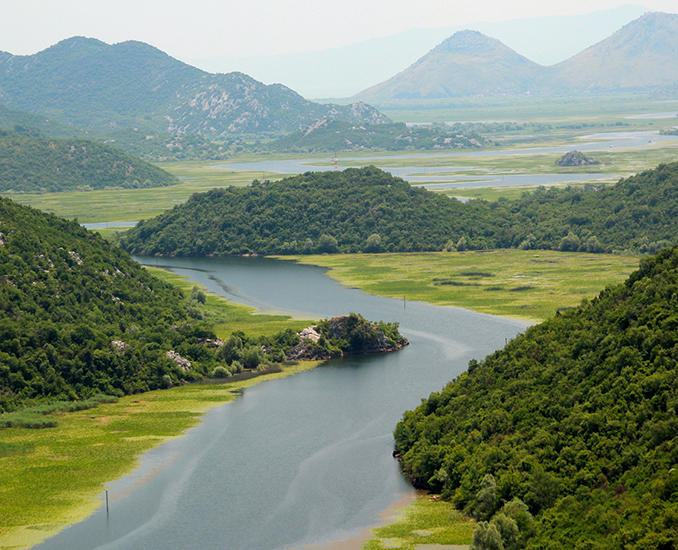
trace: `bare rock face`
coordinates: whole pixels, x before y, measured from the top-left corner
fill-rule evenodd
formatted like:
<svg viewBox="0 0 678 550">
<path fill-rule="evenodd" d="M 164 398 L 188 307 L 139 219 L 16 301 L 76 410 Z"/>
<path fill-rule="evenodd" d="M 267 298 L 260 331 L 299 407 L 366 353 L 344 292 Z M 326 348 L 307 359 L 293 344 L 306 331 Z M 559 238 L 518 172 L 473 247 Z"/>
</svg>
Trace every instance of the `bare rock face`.
<svg viewBox="0 0 678 550">
<path fill-rule="evenodd" d="M 594 165 L 599 164 L 599 161 L 593 159 L 585 156 L 584 154 L 579 151 L 574 150 L 567 153 L 557 160 L 555 164 L 558 166 L 569 167 L 589 165 Z"/>
</svg>

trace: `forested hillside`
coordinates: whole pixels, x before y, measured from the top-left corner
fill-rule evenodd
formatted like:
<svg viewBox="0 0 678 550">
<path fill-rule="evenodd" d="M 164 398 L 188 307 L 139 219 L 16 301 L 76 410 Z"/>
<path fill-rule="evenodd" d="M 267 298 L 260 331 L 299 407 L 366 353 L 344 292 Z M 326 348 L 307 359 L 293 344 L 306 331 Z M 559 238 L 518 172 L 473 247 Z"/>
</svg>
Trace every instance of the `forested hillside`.
<svg viewBox="0 0 678 550">
<path fill-rule="evenodd" d="M 464 204 L 445 196 L 417 188 L 376 168 L 348 169 L 342 172 L 308 173 L 274 182 L 254 182 L 251 187 L 215 190 L 192 196 L 189 201 L 135 227 L 122 240 L 123 247 L 132 252 L 145 255 L 197 255 L 330 253 L 467 249 L 515 248 L 599 252 L 623 251 L 653 252 L 676 242 L 678 238 L 678 163 L 672 163 L 621 181 L 610 188 L 540 189 L 516 201 L 483 202 L 474 201 Z"/>
<path fill-rule="evenodd" d="M 126 188 L 159 187 L 179 183 L 176 177 L 159 168 L 104 144 L 86 140 L 41 138 L 33 135 L 27 128 L 24 133 L 0 130 L 0 192 L 30 193 L 111 188 Z"/>
<path fill-rule="evenodd" d="M 96 233 L 89 232 L 75 223 L 0 198 L 0 411 L 10 409 L 23 402 L 47 397 L 66 399 L 83 398 L 98 392 L 119 395 L 160 387 L 170 383 L 202 376 L 206 369 L 199 364 L 190 369 L 183 369 L 165 354 L 171 348 L 193 360 L 196 338 L 207 336 L 191 316 L 191 309 L 181 292 L 150 275 L 125 253 L 110 245 Z"/>
<path fill-rule="evenodd" d="M 678 377 L 675 372 L 678 353 L 678 247 L 642 261 L 639 269 L 622 285 L 604 290 L 597 299 L 531 328 L 480 363 L 472 361 L 467 372 L 431 396 L 414 411 L 407 412 L 395 431 L 396 447 L 402 458 L 403 469 L 416 485 L 437 491 L 480 521 L 476 535 L 476 548 L 531 548 L 664 549 L 678 546 Z"/>
</svg>

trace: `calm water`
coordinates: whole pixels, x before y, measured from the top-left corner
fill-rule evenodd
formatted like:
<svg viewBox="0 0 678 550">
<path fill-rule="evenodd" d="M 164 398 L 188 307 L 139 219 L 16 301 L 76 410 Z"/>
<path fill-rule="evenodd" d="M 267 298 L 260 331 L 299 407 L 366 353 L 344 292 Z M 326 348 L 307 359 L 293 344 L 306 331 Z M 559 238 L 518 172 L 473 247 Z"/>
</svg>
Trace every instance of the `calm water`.
<svg viewBox="0 0 678 550">
<path fill-rule="evenodd" d="M 326 317 L 357 311 L 372 319 L 397 321 L 412 344 L 400 352 L 334 360 L 313 371 L 249 388 L 237 401 L 213 409 L 201 424 L 183 436 L 145 454 L 138 472 L 110 484 L 110 515 L 103 505 L 92 517 L 42 544 L 38 549 L 257 550 L 296 548 L 346 539 L 379 520 L 379 514 L 411 489 L 391 455 L 393 447 L 392 430 L 404 412 L 463 371 L 470 359 L 483 357 L 526 328 L 527 324 L 461 310 L 369 296 L 340 286 L 327 277 L 322 269 L 262 258 L 233 258 L 225 259 L 159 259 L 159 265 L 181 273 L 230 298 L 268 310 L 286 311 L 305 316 Z M 138 259 L 155 266 L 155 259 Z"/>
<path fill-rule="evenodd" d="M 656 131 L 592 133 L 563 146 L 538 147 L 519 149 L 488 149 L 469 151 L 452 151 L 386 156 L 358 157 L 341 157 L 342 163 L 351 162 L 354 168 L 371 164 L 415 184 L 434 183 L 444 181 L 449 183 L 445 187 L 476 187 L 485 185 L 498 186 L 533 185 L 551 185 L 556 183 L 590 181 L 616 177 L 609 174 L 527 174 L 501 177 L 485 176 L 454 176 L 451 172 L 469 169 L 469 167 L 424 167 L 420 166 L 402 167 L 394 167 L 390 165 L 393 160 L 436 158 L 436 165 L 443 159 L 512 156 L 549 153 L 564 153 L 574 149 L 585 152 L 605 151 L 610 149 L 621 148 L 643 149 L 650 146 L 654 143 L 678 141 L 678 136 L 662 136 Z M 262 172 L 264 178 L 266 171 L 285 174 L 298 174 L 310 171 L 334 171 L 334 166 L 320 166 L 313 164 L 327 159 L 295 159 L 291 160 L 263 161 L 225 164 L 216 168 Z"/>
</svg>

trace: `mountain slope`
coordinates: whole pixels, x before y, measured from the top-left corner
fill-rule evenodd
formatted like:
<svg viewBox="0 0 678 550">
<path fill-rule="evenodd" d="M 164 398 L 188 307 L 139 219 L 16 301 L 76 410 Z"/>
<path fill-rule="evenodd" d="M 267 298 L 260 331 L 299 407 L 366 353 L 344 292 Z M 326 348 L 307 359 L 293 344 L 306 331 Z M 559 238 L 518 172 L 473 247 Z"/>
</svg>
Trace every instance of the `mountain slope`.
<svg viewBox="0 0 678 550">
<path fill-rule="evenodd" d="M 628 24 L 605 40 L 589 48 L 569 59 L 551 67 L 555 75 L 552 87 L 554 91 L 578 92 L 640 90 L 659 87 L 678 82 L 678 14 L 658 13 L 649 13 Z"/>
<path fill-rule="evenodd" d="M 303 128 L 318 118 L 326 117 L 368 123 L 386 120 L 380 113 L 365 105 L 336 106 L 311 103 L 283 85 L 267 86 L 241 73 L 210 74 L 172 58 L 158 49 L 140 42 L 130 41 L 112 45 L 93 39 L 74 36 L 34 55 L 26 56 L 0 55 L 0 102 L 12 108 L 40 113 L 74 125 L 102 130 L 120 127 L 140 127 L 150 131 L 167 130 L 175 134 L 197 133 L 214 136 L 243 133 L 286 132 Z"/>
<path fill-rule="evenodd" d="M 422 403 L 416 410 L 407 412 L 395 431 L 396 449 L 401 453 L 403 468 L 417 486 L 433 488 L 484 523 L 478 523 L 479 534 L 495 528 L 503 543 L 479 548 L 539 548 L 660 549 L 678 546 L 678 422 L 676 418 L 678 327 L 678 248 L 642 261 L 640 268 L 622 285 L 607 289 L 590 303 L 531 328 L 480 363 L 472 361 L 467 372 Z"/>
<path fill-rule="evenodd" d="M 653 12 L 646 14 L 628 24 L 603 41 L 558 64 L 547 67 L 540 66 L 521 56 L 498 41 L 474 31 L 461 31 L 454 34 L 408 68 L 390 79 L 355 95 L 354 98 L 379 105 L 391 101 L 418 99 L 433 99 L 462 96 L 531 94 L 536 95 L 565 95 L 595 92 L 615 92 L 649 90 L 678 83 L 678 14 Z"/>
<path fill-rule="evenodd" d="M 107 242 L 97 234 L 89 232 L 75 222 L 67 221 L 15 203 L 7 199 L 0 200 L 0 411 L 11 409 L 28 400 L 46 398 L 76 399 L 99 393 L 119 395 L 162 386 L 164 374 L 176 381 L 194 378 L 196 369 L 181 371 L 166 355 L 166 351 L 195 337 L 190 330 L 175 327 L 190 320 L 182 292 L 153 277 L 127 255 Z"/>
<path fill-rule="evenodd" d="M 81 189 L 160 187 L 179 183 L 178 179 L 164 170 L 104 144 L 86 140 L 64 139 L 52 139 L 28 136 L 17 133 L 0 130 L 0 192 L 29 193 L 63 191 Z"/>
<path fill-rule="evenodd" d="M 455 33 L 407 69 L 385 82 L 372 87 L 353 97 L 363 101 L 379 103 L 387 101 L 407 99 L 430 99 L 474 95 L 520 94 L 530 92 L 544 76 L 544 68 L 518 54 L 495 39 L 486 36 L 476 31 L 465 30 Z"/>
</svg>

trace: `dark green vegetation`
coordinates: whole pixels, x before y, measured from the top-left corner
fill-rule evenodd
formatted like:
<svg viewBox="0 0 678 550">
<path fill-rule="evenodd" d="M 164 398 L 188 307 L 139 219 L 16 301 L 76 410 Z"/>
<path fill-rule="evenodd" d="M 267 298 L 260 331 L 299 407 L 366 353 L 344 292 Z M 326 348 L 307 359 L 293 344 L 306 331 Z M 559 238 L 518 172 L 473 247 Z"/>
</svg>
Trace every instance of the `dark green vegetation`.
<svg viewBox="0 0 678 550">
<path fill-rule="evenodd" d="M 490 524 L 479 523 L 477 548 L 501 548 L 488 544 L 498 533 L 504 536 L 504 548 L 599 548 L 653 549 L 674 548 L 678 543 L 678 420 L 678 378 L 675 370 L 678 351 L 678 247 L 642 261 L 640 267 L 624 284 L 606 289 L 595 299 L 532 328 L 481 362 L 471 361 L 468 371 L 422 403 L 416 410 L 407 412 L 395 430 L 396 448 L 402 455 L 402 466 L 417 486 L 431 488 L 483 522 L 492 519 Z"/>
<path fill-rule="evenodd" d="M 376 123 L 386 121 L 385 117 L 369 106 L 359 103 L 346 106 L 317 104 L 306 100 L 290 89 L 278 84 L 267 86 L 241 73 L 211 74 L 183 63 L 144 43 L 131 41 L 110 45 L 94 39 L 74 36 L 32 56 L 17 56 L 0 52 L 0 102 L 11 108 L 41 114 L 75 126 L 108 134 L 112 128 L 138 129 L 143 140 L 146 135 L 167 134 L 178 136 L 189 134 L 211 138 L 247 134 L 278 134 L 298 130 L 323 117 L 342 119 L 360 123 Z"/>
<path fill-rule="evenodd" d="M 358 94 L 354 97 L 380 106 L 387 103 L 476 96 L 559 96 L 665 90 L 657 97 L 665 97 L 678 80 L 678 66 L 675 55 L 678 44 L 678 15 L 654 12 L 646 14 L 628 24 L 605 40 L 556 65 L 547 67 L 534 63 L 498 41 L 475 31 L 466 30 L 455 33 L 409 67 L 393 77 Z"/>
<path fill-rule="evenodd" d="M 373 150 L 422 150 L 470 148 L 479 148 L 493 143 L 476 132 L 473 124 L 459 124 L 449 125 L 443 124 L 409 127 L 403 123 L 371 125 L 358 125 L 343 121 L 334 121 L 323 119 L 301 131 L 295 132 L 266 145 L 265 149 L 276 152 L 319 152 Z"/>
<path fill-rule="evenodd" d="M 348 169 L 342 172 L 308 173 L 275 182 L 254 182 L 251 187 L 222 189 L 194 195 L 187 202 L 151 220 L 141 222 L 121 239 L 123 248 L 138 254 L 193 256 L 255 253 L 268 254 L 375 252 L 402 252 L 450 249 L 456 250 L 511 248 L 598 252 L 625 251 L 652 252 L 674 243 L 678 234 L 678 163 L 672 163 L 621 181 L 611 188 L 540 189 L 516 201 L 472 201 L 466 204 L 410 185 L 376 168 Z"/>
<path fill-rule="evenodd" d="M 80 139 L 52 139 L 33 136 L 30 130 L 20 128 L 23 133 L 0 130 L 0 192 L 40 193 L 73 190 L 87 190 L 111 188 L 138 188 L 167 186 L 179 183 L 177 178 L 159 168 L 104 144 Z"/>
<path fill-rule="evenodd" d="M 579 151 L 574 150 L 567 153 L 558 159 L 555 164 L 558 166 L 582 166 L 600 164 L 597 160 L 588 157 Z"/>
</svg>

